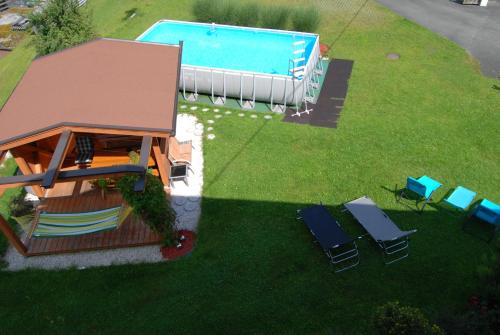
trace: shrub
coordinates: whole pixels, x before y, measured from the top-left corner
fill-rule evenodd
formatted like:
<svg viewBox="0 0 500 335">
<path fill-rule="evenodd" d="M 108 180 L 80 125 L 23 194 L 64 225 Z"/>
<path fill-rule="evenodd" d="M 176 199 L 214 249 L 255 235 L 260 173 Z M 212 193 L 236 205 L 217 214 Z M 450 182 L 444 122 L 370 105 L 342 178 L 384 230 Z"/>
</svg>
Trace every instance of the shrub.
<svg viewBox="0 0 500 335">
<path fill-rule="evenodd" d="M 318 10 L 313 6 L 305 8 L 303 7 L 299 7 L 294 10 L 292 17 L 292 21 L 293 29 L 297 31 L 306 32 L 314 32 L 319 25 L 320 21 L 320 15 Z"/>
<path fill-rule="evenodd" d="M 242 26 L 246 26 L 255 27 L 259 20 L 259 12 L 260 8 L 257 4 L 253 3 L 247 3 L 235 8 L 234 22 L 231 22 L 231 24 Z"/>
<path fill-rule="evenodd" d="M 289 8 L 284 6 L 269 6 L 265 8 L 262 12 L 261 19 L 261 26 L 266 28 L 281 29 L 286 29 L 290 12 Z"/>
<path fill-rule="evenodd" d="M 213 18 L 214 9 L 213 5 L 214 1 L 212 0 L 196 0 L 193 4 L 192 11 L 195 18 L 198 22 L 214 22 L 214 16 Z"/>
<path fill-rule="evenodd" d="M 68 48 L 85 42 L 94 38 L 95 34 L 92 25 L 90 16 L 87 12 L 81 11 L 76 0 L 51 0 L 43 11 L 32 14 L 30 17 L 35 33 L 36 31 L 35 42 L 36 48 L 38 55 L 44 55 Z"/>
<path fill-rule="evenodd" d="M 376 309 L 374 324 L 378 334 L 385 335 L 439 335 L 444 334 L 440 328 L 436 325 L 431 325 L 419 309 L 407 306 L 402 306 L 397 302 L 390 302 Z"/>
<path fill-rule="evenodd" d="M 235 4 L 230 0 L 220 0 L 216 1 L 213 1 L 214 11 L 214 15 L 215 17 L 213 22 L 224 24 L 234 24 L 237 12 L 237 8 Z"/>
<path fill-rule="evenodd" d="M 193 5 L 192 11 L 195 18 L 198 22 L 205 22 L 209 23 L 213 22 L 223 24 L 246 26 L 256 26 L 259 19 L 259 6 L 254 3 L 236 4 L 232 1 L 228 0 L 196 0 Z"/>
<path fill-rule="evenodd" d="M 18 217 L 24 216 L 32 213 L 34 209 L 32 204 L 29 202 L 25 201 L 26 191 L 23 189 L 13 197 L 9 203 L 9 212 L 11 216 Z"/>
<path fill-rule="evenodd" d="M 148 173 L 146 177 L 145 191 L 141 192 L 134 192 L 134 186 L 139 177 L 137 176 L 125 176 L 118 181 L 118 187 L 124 199 L 133 209 L 134 214 L 142 218 L 145 223 L 154 231 L 163 236 L 165 245 L 169 246 L 174 244 L 176 236 L 174 227 L 175 219 L 175 212 L 171 207 L 166 197 L 164 190 L 164 186 L 160 179 L 152 174 Z"/>
</svg>

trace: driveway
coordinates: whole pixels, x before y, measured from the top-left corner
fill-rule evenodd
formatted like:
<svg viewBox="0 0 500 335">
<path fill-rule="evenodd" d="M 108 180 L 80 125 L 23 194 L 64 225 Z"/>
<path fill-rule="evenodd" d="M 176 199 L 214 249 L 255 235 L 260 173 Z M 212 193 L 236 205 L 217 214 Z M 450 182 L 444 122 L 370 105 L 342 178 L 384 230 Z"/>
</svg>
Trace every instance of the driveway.
<svg viewBox="0 0 500 335">
<path fill-rule="evenodd" d="M 466 6 L 447 0 L 376 0 L 379 2 L 399 14 L 421 25 L 454 41 L 466 49 L 476 58 L 480 61 L 483 74 L 490 77 L 500 78 L 500 0 L 490 0 L 487 7 L 471 6 Z"/>
</svg>

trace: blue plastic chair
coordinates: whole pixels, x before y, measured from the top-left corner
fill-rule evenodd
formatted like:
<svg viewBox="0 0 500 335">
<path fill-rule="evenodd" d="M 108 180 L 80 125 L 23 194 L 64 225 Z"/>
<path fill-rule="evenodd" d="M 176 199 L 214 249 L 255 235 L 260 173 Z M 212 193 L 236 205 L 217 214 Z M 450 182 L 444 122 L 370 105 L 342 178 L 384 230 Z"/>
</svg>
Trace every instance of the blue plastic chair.
<svg viewBox="0 0 500 335">
<path fill-rule="evenodd" d="M 475 217 L 493 226 L 494 227 L 493 232 L 489 239 L 485 240 L 489 242 L 496 236 L 497 231 L 500 227 L 500 206 L 492 202 L 487 199 L 483 199 L 480 203 L 476 205 L 468 217 Z M 471 220 L 467 220 L 463 226 L 465 232 L 466 223 Z"/>
<path fill-rule="evenodd" d="M 399 200 L 402 198 L 407 198 L 407 190 L 414 194 L 418 195 L 419 199 L 416 199 L 416 207 L 421 213 L 428 202 L 432 200 L 432 195 L 442 184 L 435 180 L 425 175 L 417 179 L 412 177 L 408 177 L 407 180 L 406 188 L 401 191 L 399 195 Z M 420 209 L 418 205 L 420 201 L 425 201 Z"/>
<path fill-rule="evenodd" d="M 500 206 L 492 202 L 487 199 L 483 199 L 479 205 L 475 208 L 472 214 L 473 215 L 486 222 L 496 226 L 500 225 Z"/>
<path fill-rule="evenodd" d="M 461 211 L 465 211 L 472 202 L 476 195 L 476 193 L 462 186 L 458 186 L 449 196 L 448 198 L 444 199 L 444 202 Z"/>
</svg>

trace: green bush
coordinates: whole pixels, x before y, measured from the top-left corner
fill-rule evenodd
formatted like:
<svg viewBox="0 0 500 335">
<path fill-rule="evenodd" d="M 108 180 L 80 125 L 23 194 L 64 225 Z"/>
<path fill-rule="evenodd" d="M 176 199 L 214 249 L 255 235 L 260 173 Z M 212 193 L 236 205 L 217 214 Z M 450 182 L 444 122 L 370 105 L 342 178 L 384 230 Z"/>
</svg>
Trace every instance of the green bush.
<svg viewBox="0 0 500 335">
<path fill-rule="evenodd" d="M 214 14 L 215 18 L 213 22 L 224 24 L 234 24 L 236 21 L 237 8 L 235 4 L 230 0 L 219 0 L 213 1 L 214 9 Z"/>
<path fill-rule="evenodd" d="M 142 218 L 145 223 L 154 231 L 163 236 L 165 245 L 169 246 L 174 245 L 176 237 L 174 226 L 175 220 L 175 214 L 166 197 L 163 184 L 159 178 L 149 173 L 146 176 L 145 190 L 142 192 L 134 192 L 134 186 L 139 177 L 137 176 L 125 176 L 118 181 L 118 187 L 124 199 L 133 209 L 134 214 Z"/>
<path fill-rule="evenodd" d="M 96 36 L 94 32 L 90 15 L 87 12 L 80 10 L 77 0 L 51 0 L 43 11 L 30 15 L 30 20 L 36 33 L 35 38 L 35 44 L 38 55 L 44 55 L 68 48 L 83 43 L 92 39 Z"/>
<path fill-rule="evenodd" d="M 234 22 L 231 22 L 231 24 L 242 26 L 246 26 L 253 27 L 257 26 L 259 19 L 259 12 L 260 8 L 257 4 L 253 3 L 245 3 L 235 8 Z"/>
<path fill-rule="evenodd" d="M 197 0 L 193 3 L 192 12 L 197 22 L 200 22 L 225 24 L 243 26 L 257 26 L 258 24 L 261 10 L 261 6 L 254 2 L 239 3 L 229 0 Z M 285 26 L 288 15 L 288 11 L 283 8 L 278 13 L 283 16 L 283 13 L 286 13 L 284 17 Z M 263 11 L 266 12 L 267 8 Z"/>
<path fill-rule="evenodd" d="M 215 17 L 214 14 L 215 10 L 214 9 L 213 3 L 219 1 L 207 0 L 196 0 L 193 4 L 192 11 L 196 21 L 201 22 L 208 22 L 206 23 L 214 22 Z"/>
<path fill-rule="evenodd" d="M 18 217 L 24 216 L 29 214 L 33 212 L 34 210 L 33 205 L 25 200 L 26 192 L 24 189 L 20 189 L 22 190 L 18 193 L 10 200 L 9 205 L 9 212 L 11 216 Z"/>
<path fill-rule="evenodd" d="M 374 319 L 374 325 L 378 334 L 383 335 L 441 335 L 445 333 L 436 325 L 431 325 L 430 323 L 419 309 L 407 306 L 402 306 L 397 302 L 391 302 L 379 307 L 376 311 Z"/>
<path fill-rule="evenodd" d="M 293 30 L 303 32 L 314 32 L 318 28 L 320 21 L 320 14 L 318 10 L 313 6 L 305 8 L 301 7 L 296 8 L 293 12 L 292 18 L 292 22 Z"/>
<path fill-rule="evenodd" d="M 290 14 L 289 8 L 285 6 L 280 5 L 278 6 L 269 6 L 265 8 L 262 12 L 261 17 L 261 26 L 266 28 L 279 29 L 286 29 L 287 27 L 288 21 Z"/>
</svg>

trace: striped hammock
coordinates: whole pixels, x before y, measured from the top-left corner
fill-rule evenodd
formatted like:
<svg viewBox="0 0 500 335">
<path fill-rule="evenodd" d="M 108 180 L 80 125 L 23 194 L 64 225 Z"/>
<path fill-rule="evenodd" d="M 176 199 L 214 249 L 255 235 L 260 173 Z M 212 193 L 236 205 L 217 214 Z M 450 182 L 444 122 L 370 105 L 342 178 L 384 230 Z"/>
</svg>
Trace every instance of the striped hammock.
<svg viewBox="0 0 500 335">
<path fill-rule="evenodd" d="M 116 229 L 126 218 L 131 213 L 131 206 L 124 207 L 120 206 L 92 212 L 74 213 L 54 213 L 44 212 L 40 213 L 37 228 L 33 231 L 32 236 L 37 237 L 51 237 L 74 236 Z"/>
</svg>

